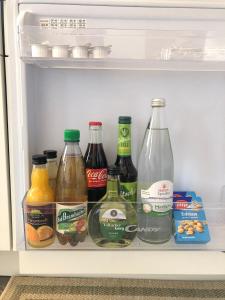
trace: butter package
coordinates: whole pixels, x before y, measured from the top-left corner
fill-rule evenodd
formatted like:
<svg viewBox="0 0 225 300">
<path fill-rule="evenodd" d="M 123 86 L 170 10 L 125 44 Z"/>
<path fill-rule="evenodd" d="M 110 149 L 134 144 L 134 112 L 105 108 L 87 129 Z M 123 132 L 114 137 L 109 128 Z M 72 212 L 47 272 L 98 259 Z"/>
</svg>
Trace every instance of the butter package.
<svg viewBox="0 0 225 300">
<path fill-rule="evenodd" d="M 208 225 L 203 207 L 202 199 L 194 194 L 193 193 L 191 197 L 190 193 L 188 197 L 182 196 L 178 197 L 174 196 L 173 207 L 173 212 L 175 232 L 175 243 L 186 244 L 195 244 L 206 243 L 210 241 L 210 237 L 209 232 Z M 182 195 L 179 191 L 177 194 Z"/>
</svg>

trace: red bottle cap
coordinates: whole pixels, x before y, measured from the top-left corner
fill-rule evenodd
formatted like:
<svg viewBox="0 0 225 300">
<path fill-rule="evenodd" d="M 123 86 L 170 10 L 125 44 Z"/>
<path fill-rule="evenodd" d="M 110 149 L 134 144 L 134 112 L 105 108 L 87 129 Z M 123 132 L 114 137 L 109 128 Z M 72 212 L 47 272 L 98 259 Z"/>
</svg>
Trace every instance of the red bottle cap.
<svg viewBox="0 0 225 300">
<path fill-rule="evenodd" d="M 96 121 L 90 121 L 89 124 L 89 126 L 102 126 L 102 122 Z"/>
</svg>

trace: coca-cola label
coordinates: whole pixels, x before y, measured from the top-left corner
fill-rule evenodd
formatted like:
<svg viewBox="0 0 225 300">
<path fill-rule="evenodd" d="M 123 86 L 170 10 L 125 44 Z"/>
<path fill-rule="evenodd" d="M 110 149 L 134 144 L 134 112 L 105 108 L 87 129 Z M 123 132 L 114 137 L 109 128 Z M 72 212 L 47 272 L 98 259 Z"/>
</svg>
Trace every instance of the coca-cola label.
<svg viewBox="0 0 225 300">
<path fill-rule="evenodd" d="M 105 168 L 101 168 L 103 169 L 86 169 L 87 178 L 88 188 L 92 188 L 105 187 L 107 183 L 107 169 Z"/>
</svg>

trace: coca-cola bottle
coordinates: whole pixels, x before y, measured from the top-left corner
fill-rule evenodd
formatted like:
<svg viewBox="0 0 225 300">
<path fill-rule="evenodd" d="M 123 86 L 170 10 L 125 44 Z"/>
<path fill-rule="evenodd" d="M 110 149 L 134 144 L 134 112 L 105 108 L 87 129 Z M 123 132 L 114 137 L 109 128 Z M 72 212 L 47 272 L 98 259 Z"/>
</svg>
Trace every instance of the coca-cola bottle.
<svg viewBox="0 0 225 300">
<path fill-rule="evenodd" d="M 87 179 L 88 187 L 88 212 L 94 205 L 94 203 L 101 199 L 105 195 L 106 191 L 107 179 L 107 160 L 104 151 L 102 143 L 102 122 L 95 122 L 91 121 L 93 122 L 89 122 L 89 141 L 87 149 L 84 158 L 85 162 Z"/>
</svg>

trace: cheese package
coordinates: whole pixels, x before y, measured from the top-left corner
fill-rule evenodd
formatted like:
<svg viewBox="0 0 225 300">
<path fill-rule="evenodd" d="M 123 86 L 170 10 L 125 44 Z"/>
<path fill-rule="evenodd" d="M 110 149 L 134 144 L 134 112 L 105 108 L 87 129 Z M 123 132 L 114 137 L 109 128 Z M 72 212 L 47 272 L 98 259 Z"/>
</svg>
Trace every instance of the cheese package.
<svg viewBox="0 0 225 300">
<path fill-rule="evenodd" d="M 195 192 L 176 192 L 176 196 L 174 197 L 173 204 L 173 212 L 175 232 L 175 243 L 191 244 L 206 243 L 210 241 L 209 229 L 205 214 L 201 197 L 196 196 Z"/>
</svg>

